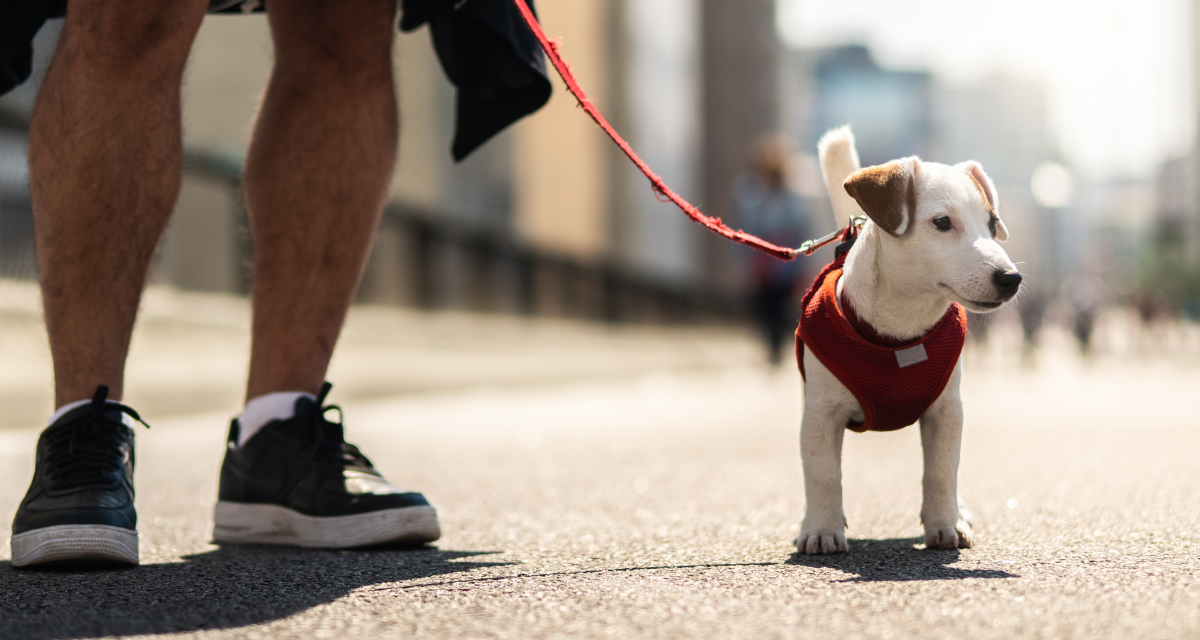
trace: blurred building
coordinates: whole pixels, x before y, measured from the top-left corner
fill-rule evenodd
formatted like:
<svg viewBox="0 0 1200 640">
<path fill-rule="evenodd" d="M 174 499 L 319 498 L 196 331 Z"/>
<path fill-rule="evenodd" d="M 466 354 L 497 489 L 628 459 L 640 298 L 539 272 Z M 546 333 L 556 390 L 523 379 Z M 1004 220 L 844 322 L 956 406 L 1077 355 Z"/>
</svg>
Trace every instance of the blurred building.
<svg viewBox="0 0 1200 640">
<path fill-rule="evenodd" d="M 1152 218 L 1138 239 L 1139 267 L 1139 285 L 1149 291 L 1161 291 L 1176 309 L 1186 309 L 1195 317 L 1200 316 L 1200 199 L 1197 192 L 1200 181 L 1200 173 L 1197 169 L 1197 152 L 1194 148 L 1189 154 L 1167 160 L 1160 164 L 1153 183 L 1155 202 Z"/>
<path fill-rule="evenodd" d="M 845 220 L 834 220 L 816 154 L 817 141 L 829 129 L 848 124 L 852 125 L 861 161 L 867 166 L 910 155 L 926 157 L 932 144 L 932 75 L 922 71 L 895 71 L 880 67 L 865 46 L 847 45 L 816 49 L 791 49 L 783 52 L 778 77 L 778 98 L 780 128 L 799 143 L 794 185 L 806 201 L 806 208 L 814 214 L 813 225 L 823 233 L 845 224 Z M 822 253 L 814 256 L 813 261 L 820 262 L 833 258 Z"/>
<path fill-rule="evenodd" d="M 829 129 L 847 124 L 852 125 L 861 161 L 867 166 L 910 155 L 927 157 L 933 140 L 932 75 L 924 71 L 899 71 L 881 68 L 865 46 L 850 45 L 811 50 L 792 50 L 786 53 L 781 102 L 786 113 L 783 119 L 789 134 L 799 141 L 806 152 L 815 152 L 817 140 Z"/>
<path fill-rule="evenodd" d="M 1184 309 L 1194 318 L 1200 318 L 1200 128 L 1195 128 L 1196 133 L 1187 152 L 1165 160 L 1157 167 L 1153 183 L 1155 202 L 1153 215 L 1139 241 L 1139 285 L 1148 292 L 1160 291 L 1176 309 Z M 1193 91 L 1193 113 L 1200 116 L 1195 98 L 1200 95 L 1200 0 L 1192 0 L 1191 48 Z M 1193 123 L 1200 124 L 1198 116 Z"/>
<path fill-rule="evenodd" d="M 1139 286 L 1147 292 L 1161 292 L 1175 308 L 1187 310 L 1193 318 L 1200 318 L 1200 128 L 1194 127 L 1196 133 L 1187 152 L 1159 163 L 1153 181 L 1155 204 L 1152 217 L 1138 240 Z M 1196 105 L 1196 96 L 1200 96 L 1200 0 L 1191 0 L 1191 59 L 1193 98 L 1193 114 L 1200 116 L 1200 110 Z M 1193 123 L 1200 124 L 1200 117 L 1196 117 Z"/>
<path fill-rule="evenodd" d="M 976 82 L 966 83 L 936 82 L 932 100 L 932 137 L 928 159 L 948 164 L 971 160 L 979 161 L 997 186 L 1001 214 L 1011 235 L 1004 247 L 1025 276 L 1025 289 L 1039 288 L 1044 295 L 1056 290 L 1060 281 L 1070 272 L 1081 242 L 1081 235 L 1062 228 L 1069 211 L 1046 209 L 1033 198 L 1030 180 L 1041 163 L 1060 160 L 1059 154 L 1051 143 L 1046 90 L 1040 83 L 997 74 Z"/>
<path fill-rule="evenodd" d="M 775 30 L 775 0 L 702 0 L 703 116 L 702 138 L 703 142 L 703 189 L 696 203 L 708 214 L 722 219 L 736 229 L 739 225 L 734 205 L 735 185 L 747 169 L 752 147 L 761 135 L 778 133 L 781 127 L 779 72 L 782 52 Z M 735 291 L 744 285 L 744 273 L 738 260 L 739 248 L 716 236 L 703 233 L 701 259 L 705 281 L 720 291 Z M 625 0 L 642 4 L 648 0 Z"/>
<path fill-rule="evenodd" d="M 1116 295 L 1124 296 L 1142 288 L 1141 275 L 1144 245 L 1155 237 L 1158 196 L 1155 181 L 1140 177 L 1125 177 L 1090 183 L 1079 195 L 1077 208 L 1088 220 L 1075 235 L 1080 239 L 1076 243 L 1083 245 L 1078 251 L 1079 257 L 1075 271 L 1089 273 L 1100 276 Z"/>
</svg>

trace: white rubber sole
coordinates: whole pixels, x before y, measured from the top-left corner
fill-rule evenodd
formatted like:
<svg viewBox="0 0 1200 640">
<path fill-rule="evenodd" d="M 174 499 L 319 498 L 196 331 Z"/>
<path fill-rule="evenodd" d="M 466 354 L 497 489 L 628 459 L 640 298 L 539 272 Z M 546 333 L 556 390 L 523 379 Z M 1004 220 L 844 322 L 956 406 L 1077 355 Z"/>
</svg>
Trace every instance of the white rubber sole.
<svg viewBox="0 0 1200 640">
<path fill-rule="evenodd" d="M 219 501 L 215 506 L 213 542 L 286 545 L 319 548 L 348 548 L 384 544 L 417 544 L 431 542 L 439 538 L 441 533 L 435 509 L 431 506 L 416 506 L 347 516 L 329 517 L 308 516 L 279 505 L 238 503 Z"/>
<path fill-rule="evenodd" d="M 137 565 L 139 561 L 138 532 L 118 527 L 105 525 L 58 525 L 13 535 L 10 541 L 13 567 L 21 567 L 51 563 L 116 563 Z"/>
</svg>

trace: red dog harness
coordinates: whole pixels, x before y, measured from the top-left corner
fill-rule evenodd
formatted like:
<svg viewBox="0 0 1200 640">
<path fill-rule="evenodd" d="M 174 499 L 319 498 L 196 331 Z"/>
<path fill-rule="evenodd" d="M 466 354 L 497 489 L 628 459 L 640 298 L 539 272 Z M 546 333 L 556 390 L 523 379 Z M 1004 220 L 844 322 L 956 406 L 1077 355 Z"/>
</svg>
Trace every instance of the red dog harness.
<svg viewBox="0 0 1200 640">
<path fill-rule="evenodd" d="M 853 241 L 857 234 L 853 224 L 843 232 L 837 258 L 822 270 L 802 300 L 802 316 L 796 332 L 796 351 L 801 373 L 804 378 L 803 351 L 806 345 L 817 358 L 857 399 L 864 413 L 864 422 L 849 421 L 847 428 L 858 432 L 896 430 L 915 423 L 942 393 L 957 363 L 965 342 L 966 330 L 966 311 L 954 302 L 939 322 L 923 337 L 913 342 L 897 344 L 879 335 L 837 300 L 836 285 L 842 273 L 848 247 L 845 243 Z"/>
</svg>

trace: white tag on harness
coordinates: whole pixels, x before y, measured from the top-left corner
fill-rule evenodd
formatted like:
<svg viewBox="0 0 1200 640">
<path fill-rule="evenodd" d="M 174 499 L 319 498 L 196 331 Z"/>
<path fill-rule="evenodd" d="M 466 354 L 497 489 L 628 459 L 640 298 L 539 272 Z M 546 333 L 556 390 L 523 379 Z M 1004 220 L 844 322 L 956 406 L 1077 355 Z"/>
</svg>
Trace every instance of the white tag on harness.
<svg viewBox="0 0 1200 640">
<path fill-rule="evenodd" d="M 899 367 L 903 368 L 926 361 L 929 358 L 922 343 L 910 348 L 896 351 L 895 356 Z"/>
</svg>

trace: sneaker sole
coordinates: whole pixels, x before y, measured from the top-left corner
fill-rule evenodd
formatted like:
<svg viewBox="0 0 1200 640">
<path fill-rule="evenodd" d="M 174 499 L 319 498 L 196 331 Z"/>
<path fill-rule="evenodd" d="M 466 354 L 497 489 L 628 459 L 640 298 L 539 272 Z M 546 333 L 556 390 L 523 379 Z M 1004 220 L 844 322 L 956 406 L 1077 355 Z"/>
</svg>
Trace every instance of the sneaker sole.
<svg viewBox="0 0 1200 640">
<path fill-rule="evenodd" d="M 441 535 L 435 508 L 429 506 L 417 506 L 338 517 L 320 517 L 308 516 L 280 505 L 239 503 L 219 501 L 215 506 L 213 540 L 218 543 L 272 544 L 319 548 L 347 548 L 386 544 L 419 544 L 436 541 Z"/>
<path fill-rule="evenodd" d="M 22 567 L 52 563 L 105 563 L 138 565 L 139 561 L 138 532 L 119 527 L 104 525 L 59 525 L 29 531 L 13 535 L 10 541 L 12 553 L 12 567 Z"/>
</svg>

